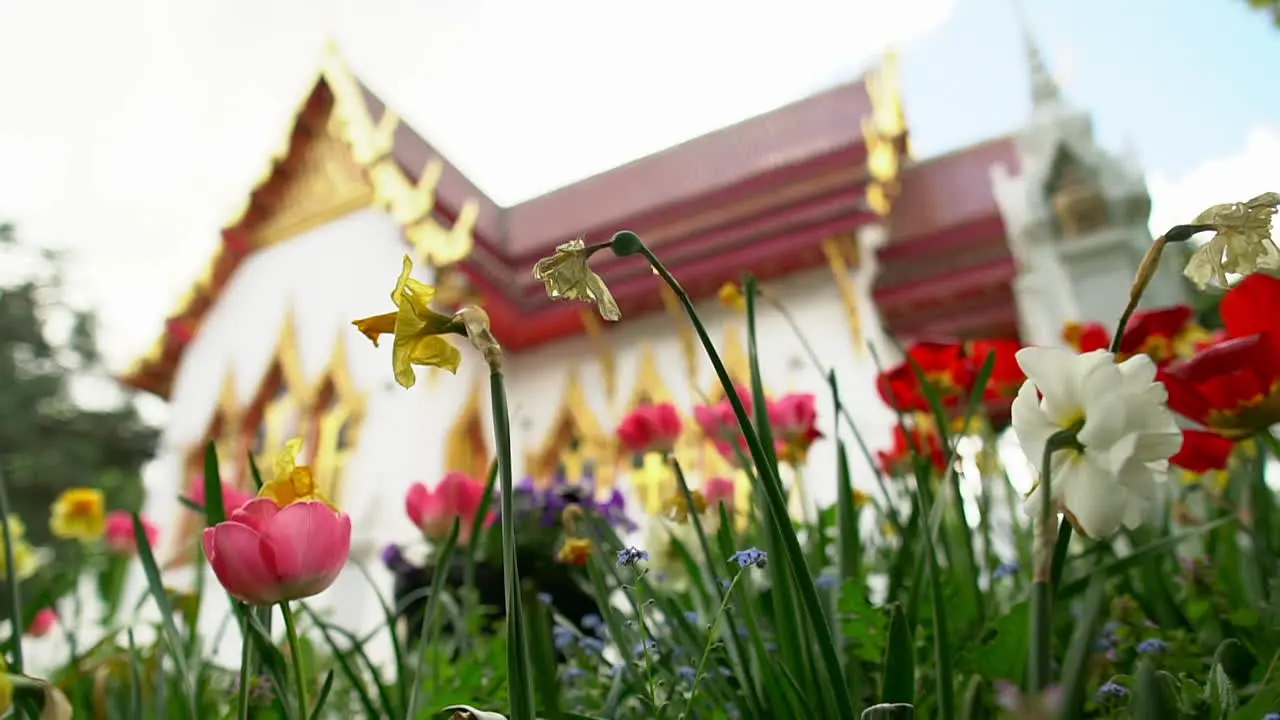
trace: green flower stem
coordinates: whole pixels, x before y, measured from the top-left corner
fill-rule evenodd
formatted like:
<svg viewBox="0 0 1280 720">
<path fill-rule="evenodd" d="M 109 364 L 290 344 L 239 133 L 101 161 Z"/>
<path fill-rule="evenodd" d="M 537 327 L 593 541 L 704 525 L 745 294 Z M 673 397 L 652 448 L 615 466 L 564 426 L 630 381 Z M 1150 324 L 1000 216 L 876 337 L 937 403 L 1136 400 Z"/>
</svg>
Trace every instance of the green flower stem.
<svg viewBox="0 0 1280 720">
<path fill-rule="evenodd" d="M 252 649 L 253 643 L 250 638 L 249 619 L 248 613 L 244 613 L 241 624 L 242 632 L 242 646 L 240 675 L 240 684 L 238 689 L 237 708 L 237 720 L 249 720 L 249 683 L 252 676 L 250 669 L 253 663 Z"/>
<path fill-rule="evenodd" d="M 708 638 L 699 661 L 684 710 L 679 717 L 684 718 L 689 718 L 697 691 L 698 680 L 703 676 L 706 664 L 709 658 L 710 651 L 719 632 L 722 619 L 725 614 L 734 589 L 743 573 L 741 568 L 734 576 L 725 592 L 708 634 Z"/>
<path fill-rule="evenodd" d="M 307 677 L 303 665 L 303 656 L 297 632 L 295 618 L 287 600 L 279 604 L 284 621 L 295 673 L 297 699 L 301 717 L 308 717 L 310 712 L 307 690 Z M 243 677 L 241 691 L 244 691 Z"/>
<path fill-rule="evenodd" d="M 1034 535 L 1033 562 L 1034 566 L 1031 605 L 1030 665 L 1028 675 L 1030 693 L 1041 693 L 1051 682 L 1052 622 L 1053 589 L 1052 578 L 1057 549 L 1051 486 L 1052 457 L 1055 452 L 1068 448 L 1074 443 L 1079 429 L 1069 428 L 1057 432 L 1047 440 L 1043 456 L 1040 482 L 1042 497 L 1040 513 Z"/>
<path fill-rule="evenodd" d="M 9 672 L 13 674 L 22 674 L 24 667 L 24 660 L 22 642 L 24 627 L 20 587 L 17 574 L 14 540 L 11 526 L 8 521 L 10 513 L 7 489 L 2 473 L 0 473 L 0 523 L 3 527 L 5 570 L 5 578 L 10 594 L 10 611 L 12 631 L 12 644 L 13 657 Z"/>
<path fill-rule="evenodd" d="M 776 470 L 756 434 L 747 412 L 734 388 L 734 383 L 696 311 L 689 295 L 648 247 L 633 232 L 616 233 L 612 241 L 615 254 L 622 256 L 641 253 L 676 295 L 695 329 L 743 431 L 753 461 L 759 472 L 766 474 L 761 483 L 775 523 L 783 523 L 787 517 L 786 502 Z M 808 620 L 816 638 L 840 718 L 850 720 L 854 717 L 852 700 L 843 677 L 840 661 L 822 610 L 822 604 L 812 580 L 812 574 L 794 531 L 779 533 L 783 542 L 783 551 L 797 578 L 797 588 Z"/>
<path fill-rule="evenodd" d="M 507 653 L 509 700 L 511 720 L 535 720 L 535 702 L 526 641 L 525 620 L 523 615 L 516 550 L 514 496 L 509 417 L 503 374 L 497 366 L 491 370 L 490 379 L 492 410 L 500 488 L 501 530 L 507 621 Z"/>
</svg>

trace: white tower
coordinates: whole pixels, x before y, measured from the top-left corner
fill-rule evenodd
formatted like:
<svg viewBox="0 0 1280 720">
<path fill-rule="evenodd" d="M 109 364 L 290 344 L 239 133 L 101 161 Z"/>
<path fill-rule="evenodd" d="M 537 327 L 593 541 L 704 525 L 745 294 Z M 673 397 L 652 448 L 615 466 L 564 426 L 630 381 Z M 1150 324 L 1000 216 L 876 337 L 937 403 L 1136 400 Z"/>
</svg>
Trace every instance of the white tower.
<svg viewBox="0 0 1280 720">
<path fill-rule="evenodd" d="M 1019 269 L 1014 288 L 1019 308 L 1023 342 L 1040 345 L 1060 345 L 1060 332 L 1066 321 L 1098 321 L 1111 328 L 1127 302 L 1129 289 L 1142 258 L 1153 241 L 1148 225 L 1151 204 L 1142 170 L 1133 154 L 1113 155 L 1096 145 L 1091 117 L 1066 102 L 1040 51 L 1022 24 L 1032 91 L 1032 118 L 1014 135 L 1021 165 L 1016 171 L 1000 165 L 992 168 L 993 189 Z M 1173 263 L 1164 263 L 1144 295 L 1143 306 L 1160 306 L 1187 302 L 1187 289 Z"/>
</svg>

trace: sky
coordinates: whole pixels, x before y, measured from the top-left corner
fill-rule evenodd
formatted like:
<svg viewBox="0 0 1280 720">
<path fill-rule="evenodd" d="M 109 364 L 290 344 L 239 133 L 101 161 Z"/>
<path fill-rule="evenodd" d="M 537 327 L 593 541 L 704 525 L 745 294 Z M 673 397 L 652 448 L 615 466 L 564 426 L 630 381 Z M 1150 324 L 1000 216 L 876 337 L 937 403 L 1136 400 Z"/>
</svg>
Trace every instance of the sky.
<svg viewBox="0 0 1280 720">
<path fill-rule="evenodd" d="M 640 4 L 589 0 L 115 0 L 46 0 L 0 4 L 0 217 L 17 222 L 23 240 L 68 249 L 72 300 L 99 311 L 105 357 L 118 370 L 151 344 L 167 314 L 205 265 L 229 220 L 287 133 L 292 114 L 313 81 L 325 44 L 333 39 L 356 74 L 500 205 L 527 198 L 855 77 L 890 45 L 901 52 L 904 101 L 916 156 L 924 158 L 1009 132 L 1029 117 L 1030 92 L 1014 0 L 793 0 L 783 5 L 755 0 L 655 0 Z M 1242 0 L 1021 0 L 1021 12 L 1071 102 L 1093 113 L 1101 143 L 1116 150 L 1132 144 L 1147 168 L 1156 229 L 1187 220 L 1209 204 L 1243 199 L 1280 186 L 1280 100 L 1272 73 L 1280 64 L 1280 32 Z"/>
</svg>

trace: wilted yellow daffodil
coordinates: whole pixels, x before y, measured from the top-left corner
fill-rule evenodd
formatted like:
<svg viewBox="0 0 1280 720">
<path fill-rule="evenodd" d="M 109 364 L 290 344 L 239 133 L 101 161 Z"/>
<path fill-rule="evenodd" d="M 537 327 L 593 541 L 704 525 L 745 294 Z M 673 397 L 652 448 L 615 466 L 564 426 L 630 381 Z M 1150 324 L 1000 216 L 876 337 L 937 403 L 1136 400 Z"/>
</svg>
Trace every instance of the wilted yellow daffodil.
<svg viewBox="0 0 1280 720">
<path fill-rule="evenodd" d="M 22 581 L 32 577 L 39 569 L 42 563 L 41 554 L 25 540 L 25 527 L 19 517 L 14 516 L 7 519 L 10 538 L 13 544 L 14 568 L 14 573 L 17 580 Z M 5 550 L 5 540 L 4 535 L 0 533 L 0 574 L 6 573 L 8 568 Z"/>
<path fill-rule="evenodd" d="M 302 443 L 301 438 L 295 438 L 287 442 L 275 462 L 273 479 L 263 485 L 257 496 L 271 498 L 278 506 L 283 507 L 296 502 L 309 501 L 321 501 L 337 509 L 316 485 L 313 473 L 310 467 L 296 465 L 296 456 L 301 451 Z"/>
<path fill-rule="evenodd" d="M 620 309 L 604 282 L 588 265 L 588 259 L 596 251 L 608 246 L 608 243 L 587 248 L 582 237 L 559 245 L 552 256 L 541 259 L 534 265 L 533 278 L 544 281 L 546 292 L 550 298 L 595 302 L 601 316 L 607 321 L 619 321 L 621 316 Z"/>
<path fill-rule="evenodd" d="M 56 499 L 51 509 L 50 529 L 55 536 L 64 539 L 74 539 L 83 542 L 90 542 L 100 539 L 105 533 L 106 522 L 105 495 L 101 490 L 90 488 L 73 488 L 65 491 Z"/>
<path fill-rule="evenodd" d="M 667 518 L 678 523 L 688 523 L 691 513 L 700 515 L 707 510 L 707 502 L 701 490 L 692 490 L 690 494 L 694 505 L 691 509 L 682 491 L 667 499 L 665 506 L 665 513 Z"/>
<path fill-rule="evenodd" d="M 1226 287 L 1228 273 L 1246 274 L 1260 270 L 1280 270 L 1280 250 L 1272 239 L 1271 224 L 1280 203 L 1280 193 L 1267 192 L 1245 202 L 1215 205 L 1203 211 L 1192 224 L 1213 226 L 1217 234 L 1192 254 L 1184 271 L 1185 276 L 1202 289 L 1211 284 Z"/>
<path fill-rule="evenodd" d="M 745 297 L 737 284 L 732 282 L 725 282 L 718 291 L 718 298 L 722 306 L 736 310 L 745 310 L 746 306 Z"/>
<path fill-rule="evenodd" d="M 414 265 L 408 254 L 403 259 L 402 271 L 390 296 L 398 311 L 352 321 L 354 325 L 377 346 L 381 334 L 395 334 L 392 356 L 395 378 L 402 387 L 411 388 L 417 380 L 412 365 L 433 366 L 455 373 L 461 361 L 460 351 L 441 336 L 448 334 L 464 334 L 464 328 L 455 319 L 432 310 L 428 305 L 437 293 L 434 288 L 410 277 Z"/>
</svg>

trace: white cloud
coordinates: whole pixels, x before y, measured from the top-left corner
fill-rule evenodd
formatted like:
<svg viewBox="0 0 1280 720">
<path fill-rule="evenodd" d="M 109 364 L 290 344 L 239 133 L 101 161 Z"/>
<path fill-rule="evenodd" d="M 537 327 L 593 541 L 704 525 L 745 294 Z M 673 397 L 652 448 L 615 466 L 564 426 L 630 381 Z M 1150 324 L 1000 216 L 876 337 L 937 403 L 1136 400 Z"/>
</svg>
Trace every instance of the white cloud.
<svg viewBox="0 0 1280 720">
<path fill-rule="evenodd" d="M 414 0 L 188 0 L 180 5 L 160 0 L 45 0 L 39 3 L 0 3 L 0 94 L 9 110 L 0 116 L 0 217 L 17 220 L 25 239 L 71 247 L 78 259 L 72 275 L 81 300 L 99 306 L 108 360 L 119 367 L 153 340 L 168 309 L 204 265 L 225 222 L 282 138 L 295 106 L 314 76 L 328 27 L 357 73 L 500 204 L 518 201 L 813 92 L 833 80 L 852 77 L 889 43 L 902 44 L 931 30 L 949 15 L 956 0 L 905 0 L 887 5 L 866 0 L 795 0 L 787 6 L 726 0 L 656 0 L 641 4 L 582 0 L 436 0 L 428 4 Z"/>
<path fill-rule="evenodd" d="M 1182 176 L 1172 179 L 1156 174 L 1148 176 L 1148 184 L 1153 203 L 1150 225 L 1153 235 L 1159 235 L 1174 225 L 1188 223 L 1200 212 L 1214 204 L 1243 201 L 1267 191 L 1280 191 L 1280 125 L 1260 125 L 1252 129 L 1243 140 L 1242 147 L 1235 153 L 1209 160 Z"/>
</svg>

